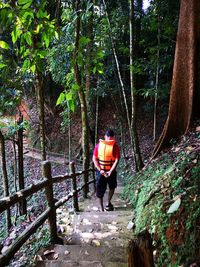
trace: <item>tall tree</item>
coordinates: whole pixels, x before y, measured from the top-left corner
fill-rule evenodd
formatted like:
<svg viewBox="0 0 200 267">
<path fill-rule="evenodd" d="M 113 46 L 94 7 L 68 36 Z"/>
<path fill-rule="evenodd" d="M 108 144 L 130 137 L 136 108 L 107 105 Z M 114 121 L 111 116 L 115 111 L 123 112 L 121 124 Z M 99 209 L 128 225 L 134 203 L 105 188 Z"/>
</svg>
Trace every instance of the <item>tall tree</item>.
<svg viewBox="0 0 200 267">
<path fill-rule="evenodd" d="M 167 119 L 162 133 L 158 141 L 154 150 L 154 156 L 156 156 L 163 147 L 167 146 L 172 138 L 176 138 L 185 133 L 189 128 L 194 110 L 199 110 L 199 103 L 200 99 L 199 95 L 199 86 L 197 86 L 197 79 L 196 74 L 197 74 L 199 34 L 200 34 L 199 26 L 200 2 L 195 0 L 182 0 L 181 2 L 178 28 L 176 46 L 173 74 L 171 91 L 169 105 L 169 110 Z M 195 101 L 194 96 L 198 96 L 198 101 Z"/>
<path fill-rule="evenodd" d="M 116 52 L 115 45 L 112 34 L 112 30 L 110 20 L 107 12 L 107 8 L 105 0 L 103 0 L 103 2 L 108 23 L 110 32 L 111 33 L 110 38 L 112 46 L 114 57 L 116 63 L 118 76 L 122 91 L 125 106 L 126 112 L 126 117 L 128 125 L 130 140 L 132 152 L 134 158 L 135 166 L 135 170 L 138 171 L 143 167 L 142 159 L 141 158 L 139 144 L 137 135 L 136 124 L 136 107 L 135 96 L 136 98 L 134 83 L 134 79 L 132 67 L 133 59 L 133 22 L 132 20 L 134 11 L 133 6 L 133 1 L 130 1 L 130 33 L 130 71 L 131 77 L 130 75 L 131 87 L 131 102 L 132 100 L 131 107 L 131 117 L 129 111 L 127 98 L 126 95 L 124 83 L 123 81 L 119 63 L 118 57 Z"/>
<path fill-rule="evenodd" d="M 82 129 L 82 140 L 83 160 L 83 169 L 86 170 L 89 168 L 89 140 L 88 121 L 87 106 L 86 99 L 82 83 L 81 75 L 78 63 L 79 47 L 80 37 L 81 19 L 80 15 L 81 9 L 80 4 L 80 0 L 76 0 L 76 12 L 77 16 L 76 23 L 75 42 L 74 57 L 74 71 L 76 84 L 78 85 L 78 94 L 80 102 L 81 108 Z M 88 181 L 88 175 L 86 172 L 84 175 L 84 182 L 87 183 Z M 87 197 L 88 188 L 87 186 L 84 193 L 84 197 Z"/>
<path fill-rule="evenodd" d="M 133 62 L 134 54 L 133 56 L 134 38 L 134 1 L 132 0 L 130 0 L 130 16 L 129 20 L 130 34 L 130 76 L 131 96 L 131 107 L 132 112 L 131 117 L 131 136 L 133 144 L 134 155 L 135 159 L 136 171 L 138 171 L 142 169 L 143 165 L 142 159 L 140 151 L 138 136 L 137 130 L 136 119 L 136 112 L 137 114 L 136 107 L 136 92 L 135 79 L 133 69 Z"/>
</svg>

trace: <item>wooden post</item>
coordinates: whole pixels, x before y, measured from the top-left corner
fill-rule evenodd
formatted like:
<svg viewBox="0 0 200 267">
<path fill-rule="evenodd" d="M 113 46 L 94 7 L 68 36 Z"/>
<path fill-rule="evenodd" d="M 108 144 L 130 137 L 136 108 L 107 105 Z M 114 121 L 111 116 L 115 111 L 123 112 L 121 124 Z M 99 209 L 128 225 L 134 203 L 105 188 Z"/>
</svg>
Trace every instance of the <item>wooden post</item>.
<svg viewBox="0 0 200 267">
<path fill-rule="evenodd" d="M 5 140 L 3 135 L 0 129 L 0 157 L 2 168 L 3 181 L 4 193 L 4 197 L 9 196 L 9 186 L 7 170 L 6 163 L 6 159 L 5 144 Z M 11 215 L 10 208 L 8 208 L 6 212 L 6 230 L 8 235 L 10 229 L 12 225 L 11 220 Z"/>
<path fill-rule="evenodd" d="M 58 239 L 57 233 L 56 218 L 56 210 L 54 201 L 53 196 L 53 187 L 51 171 L 51 163 L 48 161 L 44 161 L 43 163 L 42 161 L 43 175 L 47 180 L 48 178 L 48 184 L 46 188 L 45 186 L 45 191 L 47 199 L 48 205 L 51 210 L 49 217 L 50 233 L 51 242 L 54 243 L 56 243 Z"/>
<path fill-rule="evenodd" d="M 17 123 L 21 126 L 20 127 L 18 131 L 18 138 L 17 142 L 18 146 L 18 167 L 19 189 L 21 190 L 25 188 L 24 173 L 24 166 L 23 149 L 23 132 L 24 130 L 22 126 L 21 125 L 23 122 L 23 116 L 20 111 L 19 114 L 19 118 Z M 20 201 L 19 205 L 19 209 L 20 215 L 24 215 L 27 214 L 27 203 L 25 198 L 24 200 Z"/>
<path fill-rule="evenodd" d="M 94 192 L 96 192 L 96 182 L 95 169 L 94 162 L 92 165 L 92 173 L 94 185 Z"/>
<path fill-rule="evenodd" d="M 75 171 L 75 166 L 74 162 L 70 162 L 69 165 L 70 171 L 70 175 L 72 175 L 72 185 L 74 193 L 73 194 L 73 203 L 74 209 L 75 211 L 79 211 L 78 201 L 77 186 Z"/>
</svg>

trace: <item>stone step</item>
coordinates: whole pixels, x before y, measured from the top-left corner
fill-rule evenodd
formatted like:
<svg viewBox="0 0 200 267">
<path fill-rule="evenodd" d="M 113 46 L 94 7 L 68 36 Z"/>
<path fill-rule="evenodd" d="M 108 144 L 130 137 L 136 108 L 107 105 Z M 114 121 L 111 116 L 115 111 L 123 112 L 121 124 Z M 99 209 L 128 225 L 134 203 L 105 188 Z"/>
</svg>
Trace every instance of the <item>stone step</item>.
<svg viewBox="0 0 200 267">
<path fill-rule="evenodd" d="M 87 243 L 89 244 L 95 242 L 98 240 L 100 244 L 103 244 L 108 246 L 112 246 L 114 245 L 119 246 L 123 246 L 127 243 L 131 233 L 127 228 L 128 222 L 132 220 L 133 216 L 132 212 L 128 211 L 114 211 L 112 212 L 90 212 L 76 213 L 70 216 L 68 224 L 60 222 L 60 226 L 63 231 L 62 235 L 64 238 L 66 244 L 76 244 Z"/>
<path fill-rule="evenodd" d="M 90 245 L 52 245 L 47 248 L 40 251 L 38 259 L 39 258 L 42 260 L 36 262 L 36 266 L 94 266 L 92 267 L 101 266 L 107 266 L 105 267 L 112 266 L 122 266 L 122 267 L 126 266 L 127 260 L 127 255 L 126 248 L 122 247 L 113 247 Z M 87 263 L 89 265 L 83 265 Z M 60 263 L 62 265 L 57 265 Z M 64 265 L 64 263 L 67 264 L 68 265 Z"/>
<path fill-rule="evenodd" d="M 41 262 L 36 265 L 38 267 L 126 267 L 128 266 L 127 263 L 111 262 L 102 263 L 97 261 L 79 261 L 81 262 L 73 261 L 66 261 L 60 260 L 62 261 L 50 260 L 52 261 L 47 261 Z"/>
</svg>

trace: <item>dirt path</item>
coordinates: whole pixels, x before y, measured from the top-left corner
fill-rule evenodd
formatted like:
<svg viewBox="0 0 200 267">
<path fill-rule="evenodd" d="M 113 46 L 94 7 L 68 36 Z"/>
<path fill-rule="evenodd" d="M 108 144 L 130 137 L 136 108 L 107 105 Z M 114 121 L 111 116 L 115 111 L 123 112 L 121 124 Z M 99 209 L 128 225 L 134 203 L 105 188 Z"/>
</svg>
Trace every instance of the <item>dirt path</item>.
<svg viewBox="0 0 200 267">
<path fill-rule="evenodd" d="M 44 250 L 40 251 L 40 261 L 38 261 L 36 266 L 52 266 L 56 267 L 69 266 L 67 267 L 75 266 L 90 267 L 88 266 L 97 267 L 123 267 L 127 266 L 127 254 L 126 250 L 128 241 L 131 237 L 132 230 L 127 229 L 128 223 L 133 219 L 133 213 L 131 207 L 126 202 L 121 199 L 122 186 L 119 186 L 116 191 L 112 202 L 115 208 L 114 211 L 106 212 L 102 212 L 98 211 L 99 206 L 98 203 L 98 199 L 94 196 L 81 203 L 80 208 L 80 212 L 70 214 L 65 208 L 59 209 L 57 211 L 57 215 L 62 238 L 64 239 L 64 245 L 54 245 Z"/>
</svg>

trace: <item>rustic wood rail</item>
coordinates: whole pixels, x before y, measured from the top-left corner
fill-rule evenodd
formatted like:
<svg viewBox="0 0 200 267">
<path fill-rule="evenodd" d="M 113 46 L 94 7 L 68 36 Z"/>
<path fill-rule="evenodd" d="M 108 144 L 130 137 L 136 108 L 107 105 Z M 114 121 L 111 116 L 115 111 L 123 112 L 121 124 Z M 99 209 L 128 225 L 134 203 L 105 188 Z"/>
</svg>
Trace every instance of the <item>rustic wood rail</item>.
<svg viewBox="0 0 200 267">
<path fill-rule="evenodd" d="M 52 243 L 58 243 L 62 240 L 57 236 L 56 215 L 56 209 L 66 203 L 69 199 L 73 198 L 73 205 L 75 211 L 79 211 L 78 198 L 78 192 L 87 188 L 88 188 L 89 184 L 94 184 L 94 192 L 95 190 L 95 174 L 94 167 L 90 169 L 77 172 L 75 170 L 75 166 L 74 162 L 69 162 L 70 173 L 65 175 L 56 176 L 52 177 L 51 167 L 51 163 L 48 161 L 43 161 L 42 166 L 44 180 L 35 184 L 33 184 L 25 189 L 21 190 L 10 196 L 6 197 L 0 199 L 0 214 L 5 211 L 13 205 L 18 203 L 23 200 L 37 192 L 43 189 L 45 189 L 46 196 L 48 205 L 47 209 L 20 234 L 13 242 L 4 253 L 0 254 L 0 266 L 4 266 L 7 265 L 14 255 L 37 229 L 48 219 L 49 223 L 50 231 L 50 239 Z M 68 179 L 72 180 L 72 190 L 64 197 L 55 203 L 53 196 L 53 184 L 62 182 Z M 77 184 L 76 177 L 83 175 L 87 173 L 89 175 L 90 171 L 92 174 L 92 179 L 77 189 Z M 84 196 L 87 196 L 88 192 L 84 191 Z"/>
</svg>

